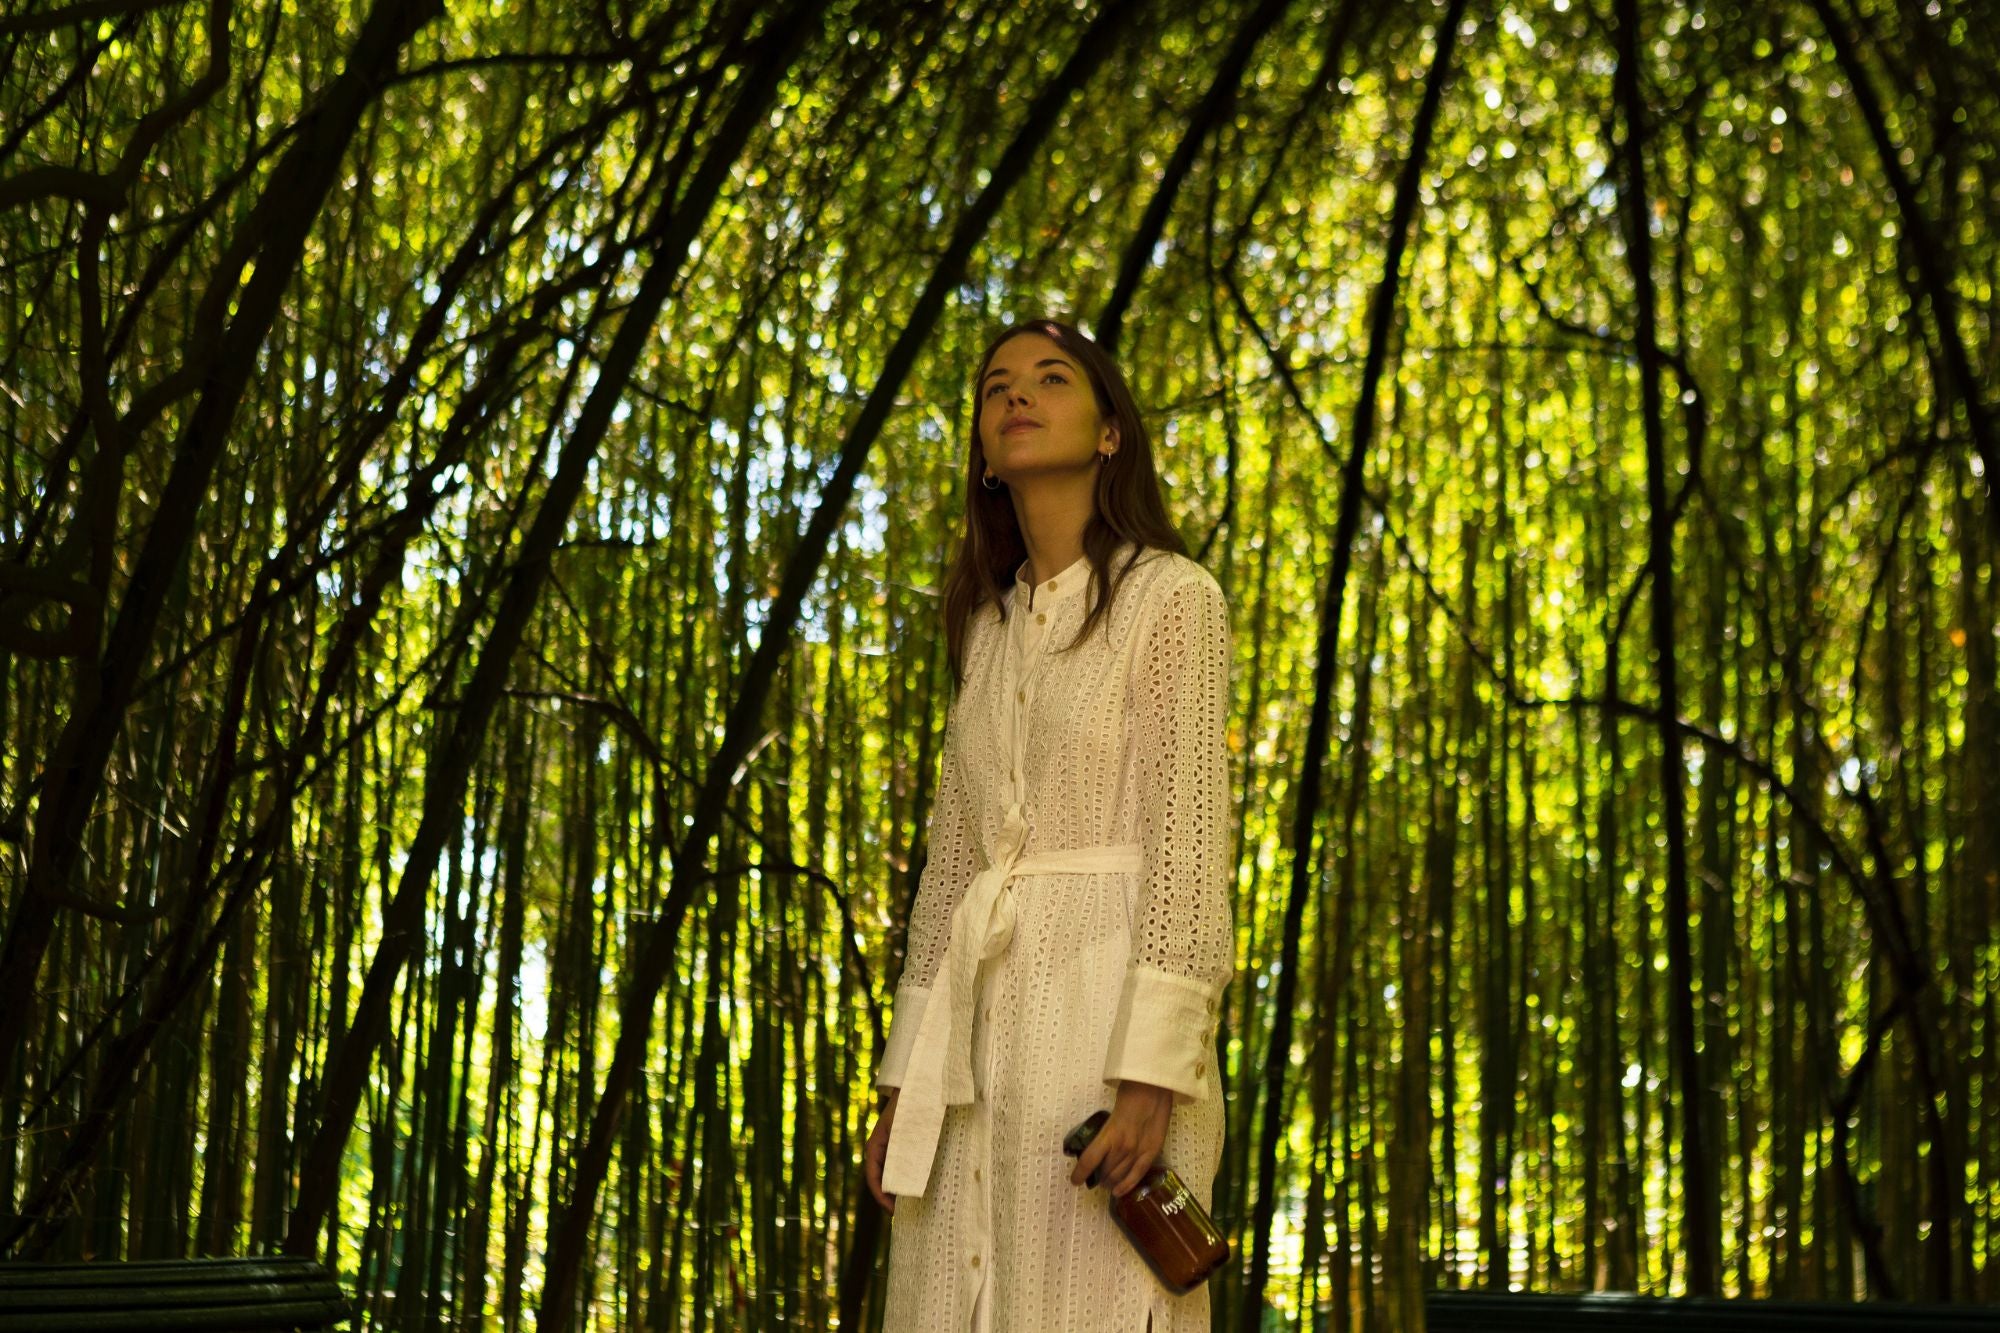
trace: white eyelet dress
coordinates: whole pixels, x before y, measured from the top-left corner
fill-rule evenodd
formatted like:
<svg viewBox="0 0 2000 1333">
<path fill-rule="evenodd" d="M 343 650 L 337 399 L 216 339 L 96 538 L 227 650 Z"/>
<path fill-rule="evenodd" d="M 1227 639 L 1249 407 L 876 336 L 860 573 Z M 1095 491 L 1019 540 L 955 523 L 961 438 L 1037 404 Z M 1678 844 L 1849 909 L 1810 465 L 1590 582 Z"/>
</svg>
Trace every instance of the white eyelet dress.
<svg viewBox="0 0 2000 1333">
<path fill-rule="evenodd" d="M 883 1189 L 894 1196 L 884 1330 L 893 1333 L 1146 1333 L 1209 1333 L 1208 1287 L 1177 1297 L 1158 1280 L 1109 1216 L 1110 1189 L 1071 1185 L 1062 1136 L 1097 1108 L 1111 1109 L 1123 1078 L 1171 1088 L 1174 1105 L 1161 1155 L 1207 1208 L 1223 1144 L 1224 1112 L 1215 1057 L 1217 1004 L 1235 966 L 1229 879 L 1231 835 L 1227 730 L 1231 636 L 1222 589 L 1201 565 L 1169 551 L 1140 552 L 1107 614 L 1080 647 L 1066 653 L 1094 593 L 1087 556 L 1031 588 L 1022 565 L 1001 609 L 981 607 L 970 621 L 964 686 L 950 706 L 927 860 L 910 914 L 907 956 L 875 1085 L 902 1089 L 888 1145 Z M 1125 542 L 1111 558 L 1114 577 L 1136 548 Z"/>
</svg>

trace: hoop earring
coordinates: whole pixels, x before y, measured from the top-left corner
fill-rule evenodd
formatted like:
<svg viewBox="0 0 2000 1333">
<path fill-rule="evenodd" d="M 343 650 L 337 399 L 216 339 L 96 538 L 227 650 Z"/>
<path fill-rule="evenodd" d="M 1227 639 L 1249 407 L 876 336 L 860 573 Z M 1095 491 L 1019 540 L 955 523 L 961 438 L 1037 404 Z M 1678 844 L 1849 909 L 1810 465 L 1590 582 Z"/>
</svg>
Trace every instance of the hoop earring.
<svg viewBox="0 0 2000 1333">
<path fill-rule="evenodd" d="M 998 479 L 994 474 L 982 474 L 982 486 L 992 492 L 1001 488 L 1001 484 Z"/>
</svg>

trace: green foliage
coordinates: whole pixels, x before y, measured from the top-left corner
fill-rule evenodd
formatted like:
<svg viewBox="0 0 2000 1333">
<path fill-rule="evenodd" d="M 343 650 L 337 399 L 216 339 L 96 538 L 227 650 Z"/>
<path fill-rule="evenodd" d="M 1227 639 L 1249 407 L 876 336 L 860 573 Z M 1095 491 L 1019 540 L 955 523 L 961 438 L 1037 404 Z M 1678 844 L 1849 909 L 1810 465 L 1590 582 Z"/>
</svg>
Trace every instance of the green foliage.
<svg viewBox="0 0 2000 1333">
<path fill-rule="evenodd" d="M 1214 1212 L 1246 1247 L 1291 858 L 1310 857 L 1269 1302 L 1402 1324 L 1408 1293 L 1438 1284 L 1685 1291 L 1690 1170 L 1713 1185 L 1725 1293 L 2000 1301 L 2000 610 L 1992 487 L 2000 120 L 1995 27 L 1965 0 L 1644 6 L 1640 70 L 1670 515 L 1649 504 L 1635 286 L 1621 224 L 1614 11 L 1586 0 L 1469 10 L 1422 175 L 1372 436 L 1352 439 L 1394 195 L 1436 39 L 1437 5 L 1295 5 L 1263 40 L 1181 181 L 1167 169 L 1249 5 L 1155 3 L 1059 121 L 975 250 L 869 457 L 705 866 L 672 859 L 793 549 L 946 241 L 1097 7 L 868 4 L 838 5 L 728 173 L 596 455 L 471 768 L 337 1181 L 329 1255 L 374 1327 L 529 1320 L 648 932 L 676 932 L 641 1083 L 617 1128 L 579 1298 L 595 1326 L 773 1329 L 875 1323 L 886 1238 L 859 1171 L 949 693 L 937 597 L 965 501 L 968 373 L 991 330 L 1041 310 L 1097 326 L 1155 192 L 1174 189 L 1117 343 L 1188 543 L 1229 591 L 1235 627 L 1238 972 L 1225 1025 L 1231 1133 Z M 369 97 L 323 203 L 288 189 L 285 154 L 327 132 L 326 101 L 366 35 L 367 7 L 175 1 L 0 17 L 0 965 L 28 978 L 0 1085 L 0 1220 L 19 1250 L 104 1258 L 271 1252 L 283 1242 L 332 1060 L 350 1028 L 444 746 L 557 463 L 698 160 L 736 96 L 760 7 L 450 6 L 407 41 Z M 1692 987 L 1707 1159 L 1686 1158 L 1668 950 L 1668 772 L 1685 772 Z M 1330 754 L 1304 753 L 1342 467 L 1358 443 L 1367 495 L 1340 617 Z M 1670 518 L 1682 765 L 1662 766 L 1649 525 Z M 183 549 L 142 564 L 205 419 L 227 432 Z M 1292 846 L 1295 795 L 1309 764 L 1327 771 L 1313 846 Z M 44 868 L 59 801 L 79 811 L 73 871 Z M 247 333 L 260 264 L 285 280 L 270 328 Z M 162 614 L 134 645 L 114 628 L 157 577 Z M 69 774 L 80 734 L 113 735 L 102 770 Z M 104 688 L 121 651 L 139 654 L 129 701 Z M 288 217 L 311 224 L 295 261 L 268 239 Z M 1854 28 L 1862 90 L 1825 14 Z M 1214 1289 L 1233 1323 L 1240 1272 Z"/>
</svg>

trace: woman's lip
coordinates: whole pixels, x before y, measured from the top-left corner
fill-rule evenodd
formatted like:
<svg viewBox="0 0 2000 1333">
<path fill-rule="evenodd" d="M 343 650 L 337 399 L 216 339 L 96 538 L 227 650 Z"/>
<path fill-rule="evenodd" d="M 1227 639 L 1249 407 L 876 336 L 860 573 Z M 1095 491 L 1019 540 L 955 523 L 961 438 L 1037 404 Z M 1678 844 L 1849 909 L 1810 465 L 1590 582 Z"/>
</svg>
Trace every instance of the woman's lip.
<svg viewBox="0 0 2000 1333">
<path fill-rule="evenodd" d="M 1011 433 L 1019 430 L 1036 428 L 1039 423 L 1027 422 L 1022 422 L 1003 427 L 1003 433 Z"/>
</svg>

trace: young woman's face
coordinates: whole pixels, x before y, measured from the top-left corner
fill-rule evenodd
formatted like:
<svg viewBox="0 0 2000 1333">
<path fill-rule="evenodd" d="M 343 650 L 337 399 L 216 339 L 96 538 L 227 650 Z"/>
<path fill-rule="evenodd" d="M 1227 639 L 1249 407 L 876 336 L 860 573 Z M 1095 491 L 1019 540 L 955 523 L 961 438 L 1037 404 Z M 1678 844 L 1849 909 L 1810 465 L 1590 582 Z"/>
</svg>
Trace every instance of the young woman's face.
<svg viewBox="0 0 2000 1333">
<path fill-rule="evenodd" d="M 979 386 L 978 433 L 988 472 L 1010 483 L 1026 474 L 1101 466 L 1094 455 L 1116 449 L 1116 428 L 1100 415 L 1090 383 L 1074 357 L 1048 336 L 1030 332 L 1011 337 L 995 351 Z"/>
</svg>

